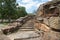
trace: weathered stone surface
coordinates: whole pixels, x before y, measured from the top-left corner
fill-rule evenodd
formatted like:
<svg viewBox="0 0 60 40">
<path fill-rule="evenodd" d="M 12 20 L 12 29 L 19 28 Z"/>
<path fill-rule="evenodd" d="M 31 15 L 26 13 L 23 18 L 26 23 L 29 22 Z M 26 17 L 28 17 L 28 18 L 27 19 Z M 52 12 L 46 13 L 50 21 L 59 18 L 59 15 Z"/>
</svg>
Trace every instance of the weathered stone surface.
<svg viewBox="0 0 60 40">
<path fill-rule="evenodd" d="M 60 29 L 60 28 L 59 24 L 60 26 L 59 21 L 60 18 L 58 17 L 50 17 L 49 21 L 50 27 L 57 29 Z"/>
<path fill-rule="evenodd" d="M 16 39 L 20 40 L 21 38 L 21 40 L 24 39 L 28 39 L 33 38 L 31 39 L 36 38 L 40 36 L 36 33 L 34 32 L 36 31 L 19 31 L 16 33 L 14 33 L 6 36 L 8 37 L 12 40 L 15 40 L 13 39 L 18 40 Z"/>
<path fill-rule="evenodd" d="M 0 40 L 10 40 L 10 38 L 9 38 L 3 34 L 0 34 Z"/>
<path fill-rule="evenodd" d="M 43 19 L 44 21 L 43 22 L 47 25 L 49 25 L 49 19 L 45 18 Z"/>
<path fill-rule="evenodd" d="M 42 38 L 42 40 L 60 40 L 60 34 L 57 32 L 49 31 L 51 32 L 45 32 Z"/>
</svg>

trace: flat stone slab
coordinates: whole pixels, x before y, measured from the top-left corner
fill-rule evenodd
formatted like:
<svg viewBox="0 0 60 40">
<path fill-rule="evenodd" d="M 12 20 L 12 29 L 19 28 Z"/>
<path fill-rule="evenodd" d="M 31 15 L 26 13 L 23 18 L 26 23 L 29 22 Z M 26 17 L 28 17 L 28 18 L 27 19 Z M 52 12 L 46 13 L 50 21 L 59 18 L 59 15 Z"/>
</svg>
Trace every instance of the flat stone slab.
<svg viewBox="0 0 60 40">
<path fill-rule="evenodd" d="M 40 36 L 36 33 L 34 32 L 36 31 L 22 31 L 15 33 L 14 33 L 6 36 L 8 37 L 12 40 L 17 39 L 21 39 L 30 38 L 34 38 L 35 36 L 35 38 Z"/>
</svg>

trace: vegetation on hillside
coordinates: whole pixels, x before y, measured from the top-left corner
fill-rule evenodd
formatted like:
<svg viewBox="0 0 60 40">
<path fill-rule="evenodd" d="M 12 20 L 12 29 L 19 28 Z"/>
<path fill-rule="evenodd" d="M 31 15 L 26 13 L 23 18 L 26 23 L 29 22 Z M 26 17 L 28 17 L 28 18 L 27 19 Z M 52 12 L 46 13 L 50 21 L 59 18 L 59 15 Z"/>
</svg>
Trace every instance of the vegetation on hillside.
<svg viewBox="0 0 60 40">
<path fill-rule="evenodd" d="M 20 7 L 22 6 L 18 7 L 17 8 L 18 4 L 17 5 L 16 0 L 0 0 L 0 19 L 8 19 L 10 21 L 12 19 L 16 19 L 22 16 L 23 16 L 27 15 L 27 11 L 26 13 L 25 7 Z"/>
</svg>

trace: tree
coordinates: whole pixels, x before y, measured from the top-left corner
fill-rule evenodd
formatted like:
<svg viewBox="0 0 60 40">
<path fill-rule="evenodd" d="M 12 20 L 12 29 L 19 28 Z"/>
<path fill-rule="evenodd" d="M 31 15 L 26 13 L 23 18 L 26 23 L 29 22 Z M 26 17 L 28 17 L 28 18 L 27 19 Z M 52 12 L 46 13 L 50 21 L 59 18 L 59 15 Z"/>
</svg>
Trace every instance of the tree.
<svg viewBox="0 0 60 40">
<path fill-rule="evenodd" d="M 16 0 L 0 0 L 0 15 L 2 19 L 8 19 L 10 21 L 12 19 L 16 19 L 22 16 L 28 15 L 27 14 L 27 13 L 25 9 L 25 7 L 21 7 L 20 5 L 20 7 L 16 7 L 17 5 Z"/>
<path fill-rule="evenodd" d="M 18 18 L 21 17 L 25 17 L 23 16 L 27 15 L 27 13 L 25 9 L 25 7 L 21 7 L 21 6 L 17 8 L 17 12 Z"/>
<path fill-rule="evenodd" d="M 0 3 L 1 1 L 0 6 L 0 8 L 1 18 L 8 19 L 9 19 L 10 22 L 10 18 L 11 19 L 15 16 L 16 12 L 16 0 L 1 0 Z"/>
<path fill-rule="evenodd" d="M 4 11 L 3 8 L 4 10 L 3 5 L 3 0 L 0 0 L 0 17 L 2 20 L 3 23 L 4 14 L 3 16 L 4 12 L 3 14 Z"/>
</svg>

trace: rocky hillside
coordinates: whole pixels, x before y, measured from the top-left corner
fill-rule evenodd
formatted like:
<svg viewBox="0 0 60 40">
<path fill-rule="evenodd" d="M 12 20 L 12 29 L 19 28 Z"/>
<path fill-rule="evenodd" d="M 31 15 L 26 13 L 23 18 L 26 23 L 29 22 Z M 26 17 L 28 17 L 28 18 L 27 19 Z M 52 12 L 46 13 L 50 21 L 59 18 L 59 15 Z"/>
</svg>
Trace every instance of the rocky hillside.
<svg viewBox="0 0 60 40">
<path fill-rule="evenodd" d="M 55 1 L 56 0 L 50 1 L 39 6 L 38 10 L 37 10 L 37 14 L 36 15 L 27 15 L 28 16 L 22 17 L 13 22 L 13 23 L 8 24 L 6 27 L 1 29 L 2 30 L 2 33 L 3 35 L 0 35 L 0 40 L 5 40 L 6 39 L 6 40 L 10 40 L 11 39 L 11 40 L 60 40 L 60 26 L 59 26 L 60 25 L 59 22 L 60 22 L 60 19 L 59 19 L 60 17 L 59 16 L 60 16 L 60 1 L 57 1 L 57 0 Z M 36 35 L 38 35 L 37 37 Z M 11 38 L 9 39 L 9 38 Z M 5 35 L 4 35 L 5 34 Z M 6 38 L 7 38 L 7 39 Z"/>
</svg>

